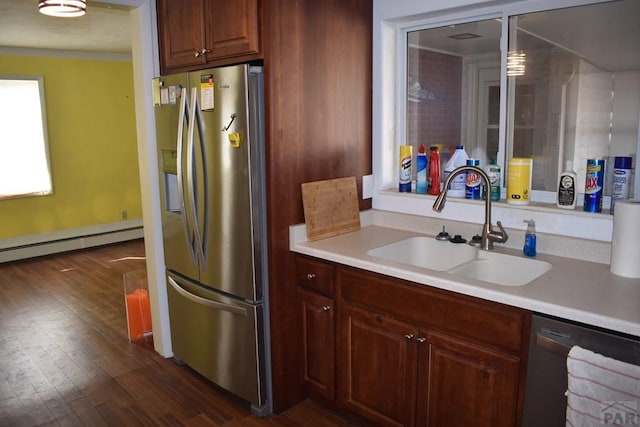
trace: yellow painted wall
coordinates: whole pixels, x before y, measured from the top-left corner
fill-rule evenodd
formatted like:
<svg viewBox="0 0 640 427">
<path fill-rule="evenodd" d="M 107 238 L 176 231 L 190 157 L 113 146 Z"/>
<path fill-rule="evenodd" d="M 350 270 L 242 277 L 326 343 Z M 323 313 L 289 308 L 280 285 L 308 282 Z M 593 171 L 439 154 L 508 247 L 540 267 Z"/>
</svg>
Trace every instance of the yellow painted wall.
<svg viewBox="0 0 640 427">
<path fill-rule="evenodd" d="M 127 211 L 128 219 L 142 218 L 142 212 L 137 151 L 132 62 L 75 59 L 48 57 L 0 56 L 0 74 L 21 74 L 42 75 L 44 79 L 50 162 L 53 176 L 53 195 L 5 200 L 0 200 L 0 239 L 116 222 L 121 220 L 121 211 Z"/>
</svg>

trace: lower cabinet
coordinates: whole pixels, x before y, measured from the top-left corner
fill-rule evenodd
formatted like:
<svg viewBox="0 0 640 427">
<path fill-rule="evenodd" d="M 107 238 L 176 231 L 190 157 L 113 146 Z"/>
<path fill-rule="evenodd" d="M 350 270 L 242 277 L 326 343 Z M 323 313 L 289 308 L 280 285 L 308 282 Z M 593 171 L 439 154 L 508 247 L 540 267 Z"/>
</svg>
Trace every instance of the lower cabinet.
<svg viewBox="0 0 640 427">
<path fill-rule="evenodd" d="M 302 312 L 303 370 L 303 380 L 310 394 L 333 400 L 335 396 L 335 333 L 334 304 L 332 299 L 325 296 L 303 290 L 299 290 Z"/>
<path fill-rule="evenodd" d="M 322 398 L 330 401 L 335 400 L 336 390 L 336 380 L 335 331 L 336 327 L 334 293 L 334 268 L 332 264 L 306 257 L 299 256 L 296 260 L 296 270 L 299 306 L 301 307 L 302 379 L 309 395 Z"/>
<path fill-rule="evenodd" d="M 531 314 L 527 311 L 348 267 L 330 264 L 312 265 L 309 258 L 302 258 L 298 264 L 303 327 L 303 380 L 312 395 L 330 399 L 340 407 L 382 426 L 490 426 L 495 427 L 520 425 L 524 390 L 524 379 Z M 336 274 L 330 288 L 319 286 L 330 282 L 325 277 Z"/>
<path fill-rule="evenodd" d="M 518 400 L 518 387 L 520 358 L 499 352 L 478 345 L 441 334 L 425 332 L 426 341 L 420 351 L 419 386 L 416 426 L 516 426 L 516 411 Z"/>
<path fill-rule="evenodd" d="M 386 315 L 357 308 L 345 303 L 341 310 L 341 324 L 340 343 L 342 350 L 339 360 L 341 403 L 344 407 L 381 425 L 396 426 L 405 426 L 414 425 L 417 372 L 417 347 L 414 341 L 418 333 L 417 328 Z"/>
<path fill-rule="evenodd" d="M 514 426 L 518 391 L 519 358 L 435 332 L 431 333 L 386 315 L 361 309 L 344 303 L 341 312 L 341 327 L 340 342 L 343 348 L 339 363 L 342 406 L 382 426 Z"/>
</svg>

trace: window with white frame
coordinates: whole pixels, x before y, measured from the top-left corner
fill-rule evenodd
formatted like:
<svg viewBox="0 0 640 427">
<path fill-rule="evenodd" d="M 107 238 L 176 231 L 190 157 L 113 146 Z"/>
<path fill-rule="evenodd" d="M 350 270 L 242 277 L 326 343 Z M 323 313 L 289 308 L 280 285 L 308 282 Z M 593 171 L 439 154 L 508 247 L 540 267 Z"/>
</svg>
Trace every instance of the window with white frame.
<svg viewBox="0 0 640 427">
<path fill-rule="evenodd" d="M 52 194 L 52 183 L 48 152 L 47 134 L 43 80 L 42 76 L 0 76 L 0 199 Z"/>
<path fill-rule="evenodd" d="M 579 176 L 578 187 L 582 193 L 587 158 L 603 158 L 612 166 L 617 156 L 633 157 L 634 171 L 640 142 L 638 90 L 640 82 L 640 32 L 636 24 L 640 3 L 636 0 L 618 0 L 585 4 L 539 11 L 537 3 L 527 7 L 507 7 L 479 20 L 443 17 L 422 26 L 414 21 L 399 33 L 406 36 L 405 66 L 406 90 L 399 115 L 406 118 L 404 135 L 399 136 L 396 145 L 412 145 L 415 153 L 419 144 L 439 146 L 443 165 L 458 144 L 464 145 L 469 156 L 480 160 L 482 166 L 494 161 L 501 165 L 506 176 L 507 157 L 527 157 L 533 159 L 533 201 L 554 203 L 558 174 L 563 171 L 567 160 L 571 160 Z M 518 73 L 510 72 L 510 54 L 518 54 L 522 62 Z M 603 194 L 611 194 L 610 175 Z M 501 41 L 506 33 L 508 42 L 501 49 Z M 501 72 L 508 76 L 501 82 Z M 396 183 L 387 183 L 389 189 Z"/>
</svg>

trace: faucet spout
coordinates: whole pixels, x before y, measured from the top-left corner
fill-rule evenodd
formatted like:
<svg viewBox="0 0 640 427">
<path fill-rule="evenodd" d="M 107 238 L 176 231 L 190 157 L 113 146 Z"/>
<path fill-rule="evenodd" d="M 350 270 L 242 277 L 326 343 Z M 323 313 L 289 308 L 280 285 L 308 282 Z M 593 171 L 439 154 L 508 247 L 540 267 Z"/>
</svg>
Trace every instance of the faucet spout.
<svg viewBox="0 0 640 427">
<path fill-rule="evenodd" d="M 496 221 L 499 230 L 495 230 L 491 222 L 491 199 L 488 194 L 485 198 L 485 215 L 482 233 L 481 247 L 485 250 L 493 249 L 493 242 L 504 243 L 508 240 L 508 236 L 500 221 Z M 440 213 L 445 206 L 447 190 L 451 181 L 458 175 L 470 171 L 477 173 L 482 179 L 487 189 L 490 188 L 490 179 L 484 170 L 474 166 L 460 166 L 452 171 L 445 180 L 443 190 L 436 199 L 433 205 L 433 210 Z"/>
</svg>

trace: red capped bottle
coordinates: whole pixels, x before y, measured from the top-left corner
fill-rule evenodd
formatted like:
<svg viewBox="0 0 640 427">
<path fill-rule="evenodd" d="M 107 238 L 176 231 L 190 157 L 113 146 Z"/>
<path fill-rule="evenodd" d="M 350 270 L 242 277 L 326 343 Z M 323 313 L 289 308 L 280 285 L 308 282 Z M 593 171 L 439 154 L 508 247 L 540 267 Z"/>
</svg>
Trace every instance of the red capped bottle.
<svg viewBox="0 0 640 427">
<path fill-rule="evenodd" d="M 430 146 L 429 163 L 429 171 L 428 184 L 429 188 L 427 193 L 431 195 L 439 195 L 441 191 L 440 190 L 440 156 L 437 146 Z"/>
</svg>

